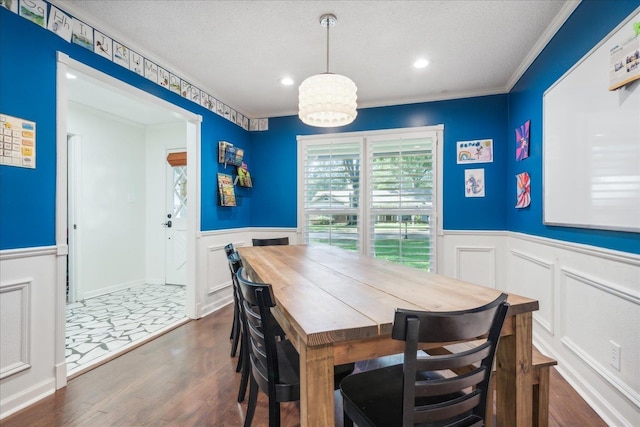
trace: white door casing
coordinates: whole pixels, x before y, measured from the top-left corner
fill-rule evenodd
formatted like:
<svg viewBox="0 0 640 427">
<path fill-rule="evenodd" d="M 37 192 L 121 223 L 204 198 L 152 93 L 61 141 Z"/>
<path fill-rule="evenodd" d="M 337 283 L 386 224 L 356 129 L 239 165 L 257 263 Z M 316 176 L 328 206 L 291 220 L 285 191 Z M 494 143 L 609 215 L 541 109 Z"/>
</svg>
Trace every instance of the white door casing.
<svg viewBox="0 0 640 427">
<path fill-rule="evenodd" d="M 66 301 L 72 303 L 83 299 L 82 289 L 80 289 L 81 280 L 79 276 L 80 254 L 80 224 L 81 220 L 80 213 L 80 183 L 82 182 L 81 141 L 81 135 L 76 132 L 70 132 L 67 134 L 68 174 L 67 182 L 68 188 L 68 214 L 67 237 L 68 242 L 67 273 L 68 288 Z"/>
<path fill-rule="evenodd" d="M 56 251 L 56 286 L 55 309 L 56 313 L 55 328 L 55 351 L 54 364 L 56 389 L 63 388 L 67 383 L 66 358 L 65 354 L 66 324 L 66 302 L 65 291 L 68 248 L 67 239 L 69 222 L 68 213 L 68 155 L 67 128 L 63 124 L 67 123 L 69 95 L 67 72 L 71 70 L 77 71 L 108 86 L 111 91 L 129 95 L 132 101 L 140 101 L 148 105 L 158 107 L 171 113 L 186 124 L 187 130 L 186 135 L 187 151 L 192 163 L 191 171 L 192 179 L 188 181 L 192 198 L 192 209 L 188 212 L 187 255 L 192 261 L 186 265 L 186 315 L 191 318 L 199 318 L 201 301 L 197 290 L 199 279 L 197 271 L 196 246 L 197 231 L 200 227 L 200 221 L 198 184 L 200 177 L 199 163 L 202 116 L 196 114 L 105 74 L 71 58 L 63 52 L 57 52 L 56 87 L 57 91 L 56 104 L 57 129 L 56 134 Z M 36 311 L 43 308 L 38 306 Z"/>
</svg>

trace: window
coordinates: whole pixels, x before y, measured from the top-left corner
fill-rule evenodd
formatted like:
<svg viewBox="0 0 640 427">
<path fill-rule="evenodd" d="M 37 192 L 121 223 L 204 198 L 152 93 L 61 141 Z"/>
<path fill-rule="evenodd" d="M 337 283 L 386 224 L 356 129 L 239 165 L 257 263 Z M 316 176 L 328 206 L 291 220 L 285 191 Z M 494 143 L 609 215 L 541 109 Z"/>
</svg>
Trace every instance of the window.
<svg viewBox="0 0 640 427">
<path fill-rule="evenodd" d="M 421 131 L 412 130 L 360 134 L 352 137 L 347 134 L 299 138 L 299 225 L 305 244 L 324 243 L 425 270 L 435 270 L 436 166 L 436 143 L 442 132 L 441 128 L 423 128 Z"/>
</svg>

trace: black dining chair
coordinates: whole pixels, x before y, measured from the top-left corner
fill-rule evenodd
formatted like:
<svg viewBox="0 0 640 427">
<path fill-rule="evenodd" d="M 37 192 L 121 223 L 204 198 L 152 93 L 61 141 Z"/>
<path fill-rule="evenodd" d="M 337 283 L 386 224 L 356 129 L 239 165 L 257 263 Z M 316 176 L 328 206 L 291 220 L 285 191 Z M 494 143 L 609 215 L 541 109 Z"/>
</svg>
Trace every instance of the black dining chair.
<svg viewBox="0 0 640 427">
<path fill-rule="evenodd" d="M 240 320 L 238 308 L 238 300 L 236 295 L 236 291 L 234 289 L 233 293 L 234 301 L 234 309 L 232 327 L 230 333 L 229 339 L 232 340 L 230 356 L 235 357 L 236 356 L 240 338 Z M 224 247 L 225 253 L 228 259 L 233 253 L 236 253 L 234 246 L 231 242 Z M 233 284 L 235 273 L 231 268 L 231 264 L 229 262 L 229 266 Z"/>
<path fill-rule="evenodd" d="M 354 421 L 359 427 L 388 426 L 454 426 L 459 427 L 484 426 L 488 390 L 493 361 L 500 334 L 508 308 L 507 295 L 503 294 L 484 306 L 468 310 L 448 312 L 431 312 L 396 309 L 392 333 L 392 339 L 405 341 L 404 363 L 350 375 L 342 381 L 340 387 L 343 399 L 344 427 L 353 426 Z M 484 342 L 476 347 L 449 354 L 432 356 L 418 350 L 419 343 L 439 343 L 483 338 Z M 456 369 L 470 367 L 457 374 Z"/>
<path fill-rule="evenodd" d="M 230 243 L 224 246 L 224 250 L 226 254 L 227 257 L 232 254 L 235 250 L 233 243 Z"/>
<path fill-rule="evenodd" d="M 237 273 L 242 267 L 242 262 L 237 252 L 233 252 L 228 258 L 229 266 L 232 274 L 234 298 L 237 303 L 237 308 L 239 316 L 239 333 L 240 349 L 238 362 L 236 368 L 236 372 L 241 372 L 241 379 L 237 399 L 238 403 L 244 401 L 250 372 L 249 346 L 247 333 L 246 316 L 242 312 L 244 309 L 242 299 L 242 294 L 238 282 Z"/>
<path fill-rule="evenodd" d="M 245 316 L 251 369 L 249 396 L 244 427 L 250 427 L 255 413 L 258 391 L 262 391 L 268 396 L 269 418 L 269 427 L 275 427 L 280 426 L 280 402 L 296 401 L 300 399 L 300 382 L 299 355 L 291 342 L 278 336 L 280 327 L 270 311 L 276 304 L 271 285 L 252 282 L 245 277 L 244 267 L 240 269 L 237 274 L 238 281 L 242 297 L 243 309 L 241 313 Z M 347 364 L 334 367 L 334 386 L 337 387 L 342 379 L 353 372 L 354 364 Z"/>
<path fill-rule="evenodd" d="M 256 238 L 252 239 L 252 242 L 253 246 L 262 246 L 285 245 L 289 245 L 289 238 L 287 237 L 283 237 L 279 238 L 268 238 L 262 239 Z"/>
</svg>

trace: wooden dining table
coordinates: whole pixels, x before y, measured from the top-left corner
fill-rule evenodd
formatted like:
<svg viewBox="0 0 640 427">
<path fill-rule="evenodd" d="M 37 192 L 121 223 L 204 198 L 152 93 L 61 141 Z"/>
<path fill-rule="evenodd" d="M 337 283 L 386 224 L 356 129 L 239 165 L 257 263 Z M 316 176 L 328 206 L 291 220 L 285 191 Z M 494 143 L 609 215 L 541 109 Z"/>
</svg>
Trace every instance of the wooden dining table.
<svg viewBox="0 0 640 427">
<path fill-rule="evenodd" d="M 335 426 L 333 370 L 335 365 L 366 360 L 403 352 L 405 342 L 391 339 L 395 308 L 431 311 L 463 310 L 483 305 L 495 299 L 501 292 L 495 289 L 476 285 L 452 278 L 404 266 L 326 245 L 290 245 L 286 246 L 239 247 L 238 251 L 251 280 L 272 285 L 277 304 L 272 313 L 300 354 L 300 426 Z M 532 426 L 532 312 L 538 309 L 538 301 L 509 293 L 508 300 L 510 305 L 496 355 L 496 425 L 505 427 Z"/>
</svg>

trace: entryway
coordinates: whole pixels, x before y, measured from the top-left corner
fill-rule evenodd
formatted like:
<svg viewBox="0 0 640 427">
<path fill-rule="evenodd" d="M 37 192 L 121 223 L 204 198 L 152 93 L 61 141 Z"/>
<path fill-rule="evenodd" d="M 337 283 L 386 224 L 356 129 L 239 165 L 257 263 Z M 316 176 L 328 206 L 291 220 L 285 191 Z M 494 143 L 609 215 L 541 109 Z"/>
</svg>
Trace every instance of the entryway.
<svg viewBox="0 0 640 427">
<path fill-rule="evenodd" d="M 69 247 L 65 312 L 64 348 L 67 376 L 75 376 L 188 321 L 195 311 L 195 284 L 187 282 L 188 270 L 194 267 L 187 254 L 187 242 L 190 238 L 187 198 L 188 172 L 186 163 L 188 146 L 194 147 L 199 134 L 191 117 L 180 114 L 168 104 L 149 102 L 147 94 L 141 97 L 138 90 L 122 90 L 122 82 L 112 82 L 110 77 L 68 59 L 72 63 L 63 82 L 66 94 L 67 152 L 67 234 Z M 183 163 L 177 166 L 169 164 L 169 154 L 182 152 Z"/>
</svg>

